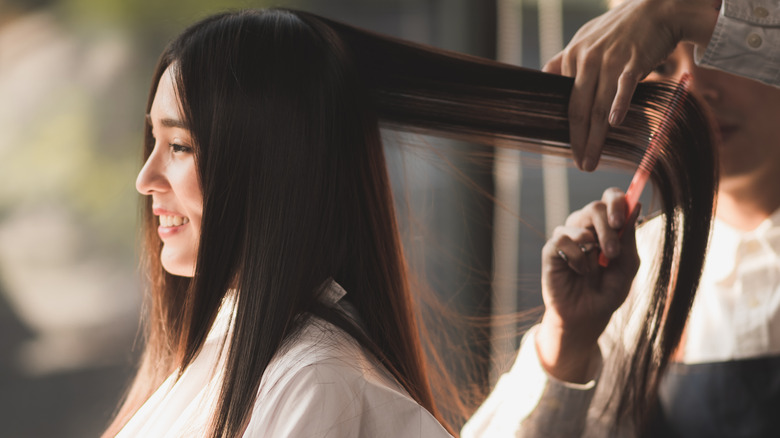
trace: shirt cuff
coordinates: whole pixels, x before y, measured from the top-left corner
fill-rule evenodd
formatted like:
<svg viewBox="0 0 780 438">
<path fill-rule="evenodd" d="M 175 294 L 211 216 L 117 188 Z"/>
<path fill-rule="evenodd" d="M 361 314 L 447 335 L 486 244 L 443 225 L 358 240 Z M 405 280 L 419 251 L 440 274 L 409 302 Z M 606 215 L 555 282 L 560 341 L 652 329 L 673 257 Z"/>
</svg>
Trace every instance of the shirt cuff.
<svg viewBox="0 0 780 438">
<path fill-rule="evenodd" d="M 748 2 L 740 0 L 724 0 L 709 45 L 703 50 L 697 46 L 694 51 L 696 63 L 701 66 L 713 68 L 726 72 L 757 80 L 775 86 L 780 86 L 780 7 L 771 0 L 756 0 Z"/>
<path fill-rule="evenodd" d="M 581 430 L 584 426 L 591 400 L 595 391 L 598 375 L 591 381 L 584 384 L 567 383 L 549 376 L 541 365 L 535 346 L 536 325 L 524 335 L 518 354 L 510 371 L 501 376 L 491 394 L 463 428 L 460 436 L 464 438 L 529 437 L 580 436 L 570 431 Z"/>
<path fill-rule="evenodd" d="M 596 390 L 597 383 L 602 369 L 602 358 L 598 357 L 598 364 L 588 365 L 596 370 L 592 380 L 582 384 L 567 382 L 558 379 L 548 374 L 541 365 L 535 344 L 535 336 L 536 326 L 526 335 L 518 355 L 518 363 L 523 362 L 525 366 L 525 371 L 542 375 L 546 381 L 543 391 L 534 410 L 524 421 L 520 436 L 536 437 L 538 436 L 563 437 L 580 436 L 585 428 L 588 410 Z"/>
</svg>

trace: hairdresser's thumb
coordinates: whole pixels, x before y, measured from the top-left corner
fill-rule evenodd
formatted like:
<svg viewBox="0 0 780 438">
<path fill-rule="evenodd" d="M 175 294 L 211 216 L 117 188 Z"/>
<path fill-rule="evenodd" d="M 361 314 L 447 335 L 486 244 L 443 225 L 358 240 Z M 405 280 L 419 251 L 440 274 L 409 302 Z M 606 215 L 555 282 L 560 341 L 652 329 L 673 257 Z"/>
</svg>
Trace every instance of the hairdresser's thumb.
<svg viewBox="0 0 780 438">
<path fill-rule="evenodd" d="M 636 237 L 636 224 L 642 208 L 641 203 L 638 203 L 631 215 L 627 220 L 621 238 L 621 259 L 625 261 L 626 266 L 632 274 L 635 273 L 639 265 L 639 258 L 637 250 Z"/>
</svg>

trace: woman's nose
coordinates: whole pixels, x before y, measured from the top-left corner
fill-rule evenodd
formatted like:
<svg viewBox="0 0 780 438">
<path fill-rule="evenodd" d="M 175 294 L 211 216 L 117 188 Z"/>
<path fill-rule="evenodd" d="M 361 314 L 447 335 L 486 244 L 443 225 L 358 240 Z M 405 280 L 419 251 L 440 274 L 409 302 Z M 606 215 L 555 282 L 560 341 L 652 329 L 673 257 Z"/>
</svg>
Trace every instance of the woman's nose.
<svg viewBox="0 0 780 438">
<path fill-rule="evenodd" d="M 721 94 L 720 88 L 723 84 L 721 78 L 724 76 L 723 73 L 705 68 L 693 66 L 690 71 L 691 77 L 691 88 L 704 99 L 707 103 L 711 104 L 716 103 L 720 100 Z"/>
<path fill-rule="evenodd" d="M 136 180 L 136 188 L 139 193 L 143 195 L 150 195 L 155 192 L 163 192 L 167 186 L 160 158 L 154 149 L 147 159 L 139 173 Z"/>
</svg>

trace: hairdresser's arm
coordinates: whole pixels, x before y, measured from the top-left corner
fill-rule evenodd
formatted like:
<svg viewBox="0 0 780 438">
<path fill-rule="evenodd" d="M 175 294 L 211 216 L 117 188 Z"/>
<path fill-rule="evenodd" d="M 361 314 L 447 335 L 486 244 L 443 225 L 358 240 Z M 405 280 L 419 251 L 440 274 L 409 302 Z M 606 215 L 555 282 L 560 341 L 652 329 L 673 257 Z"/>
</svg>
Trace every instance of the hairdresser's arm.
<svg viewBox="0 0 780 438">
<path fill-rule="evenodd" d="M 590 171 L 596 168 L 609 124 L 616 125 L 621 123 L 626 113 L 637 83 L 670 54 L 679 41 L 690 41 L 701 47 L 707 47 L 718 18 L 718 10 L 721 0 L 624 0 L 621 4 L 584 25 L 575 35 L 566 48 L 544 66 L 545 71 L 575 78 L 569 106 L 570 136 L 574 159 L 580 168 Z"/>
<path fill-rule="evenodd" d="M 489 396 L 461 430 L 461 438 L 527 438 L 560 437 L 575 438 L 582 435 L 597 383 L 595 378 L 584 384 L 579 384 L 561 381 L 548 374 L 540 363 L 535 344 L 535 336 L 538 326 L 534 326 L 524 336 L 516 359 L 510 371 L 501 376 Z"/>
<path fill-rule="evenodd" d="M 593 203 L 570 216 L 565 227 L 559 227 L 543 250 L 543 293 L 546 308 L 542 323 L 525 334 L 512 370 L 502 376 L 486 401 L 464 427 L 461 434 L 462 438 L 489 437 L 578 437 L 585 431 L 587 416 L 601 369 L 602 358 L 597 342 L 612 314 L 624 302 L 638 265 L 634 229 L 635 216 L 629 220 L 622 238 L 618 238 L 618 231 L 623 225 L 626 207 L 623 191 L 611 188 L 605 192 L 601 202 Z M 608 268 L 600 268 L 595 243 L 606 249 L 611 262 Z M 567 261 L 560 257 L 559 249 L 565 254 Z"/>
<path fill-rule="evenodd" d="M 780 88 L 780 7 L 775 0 L 756 0 L 748 2 L 743 0 L 723 0 L 719 17 L 707 47 L 696 45 L 695 58 L 698 65 L 713 68 L 759 81 Z"/>
<path fill-rule="evenodd" d="M 610 189 L 605 192 L 601 201 L 595 202 L 570 215 L 564 226 L 558 228 L 542 250 L 542 289 L 545 312 L 536 334 L 536 346 L 541 364 L 551 376 L 566 382 L 583 383 L 593 378 L 596 371 L 593 366 L 594 362 L 598 365 L 600 356 L 598 341 L 614 313 L 625 301 L 639 265 L 634 229 L 637 212 L 626 221 L 626 205 L 623 192 L 617 189 Z M 607 268 L 598 265 L 598 250 L 590 250 L 597 243 L 610 261 Z M 623 234 L 619 236 L 619 230 L 625 227 Z"/>
</svg>

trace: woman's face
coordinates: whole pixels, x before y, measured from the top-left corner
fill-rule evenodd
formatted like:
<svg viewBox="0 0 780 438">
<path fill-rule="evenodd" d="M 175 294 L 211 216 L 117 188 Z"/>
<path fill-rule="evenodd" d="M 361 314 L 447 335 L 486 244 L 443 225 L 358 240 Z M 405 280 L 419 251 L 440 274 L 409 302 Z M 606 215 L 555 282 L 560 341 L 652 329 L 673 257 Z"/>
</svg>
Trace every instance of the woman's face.
<svg viewBox="0 0 780 438">
<path fill-rule="evenodd" d="M 170 66 L 161 77 L 149 114 L 154 139 L 154 148 L 137 177 L 136 188 L 141 194 L 151 196 L 153 201 L 153 213 L 159 220 L 158 233 L 163 243 L 161 261 L 164 269 L 171 274 L 182 276 L 192 276 L 195 270 L 203 205 L 203 199 L 194 158 L 192 136 L 184 124 L 180 102 L 176 94 L 173 75 Z"/>
<path fill-rule="evenodd" d="M 721 190 L 732 184 L 739 184 L 769 174 L 775 174 L 780 171 L 780 89 L 751 80 L 715 70 L 699 67 L 694 64 L 693 45 L 681 43 L 676 49 L 648 78 L 653 80 L 678 79 L 685 72 L 691 73 L 691 88 L 700 95 L 709 106 L 714 114 L 720 139 L 719 144 L 721 179 Z"/>
</svg>

